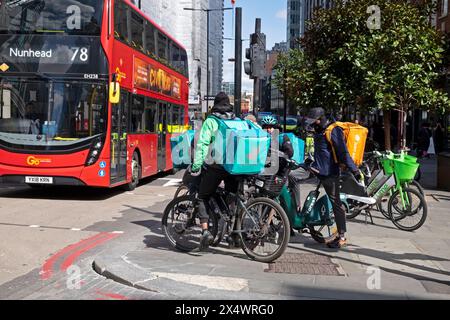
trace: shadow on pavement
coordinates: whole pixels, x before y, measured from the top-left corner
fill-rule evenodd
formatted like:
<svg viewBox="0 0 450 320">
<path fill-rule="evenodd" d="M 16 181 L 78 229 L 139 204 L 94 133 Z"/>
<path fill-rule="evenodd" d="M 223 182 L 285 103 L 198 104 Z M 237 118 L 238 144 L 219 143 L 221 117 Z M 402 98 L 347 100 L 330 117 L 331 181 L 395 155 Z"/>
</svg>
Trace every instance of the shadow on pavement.
<svg viewBox="0 0 450 320">
<path fill-rule="evenodd" d="M 223 242 L 216 247 L 211 247 L 205 252 L 186 252 L 180 251 L 173 247 L 166 238 L 162 231 L 161 216 L 161 212 L 152 212 L 144 209 L 128 206 L 128 207 L 139 211 L 144 212 L 156 218 L 156 219 L 140 221 L 133 221 L 134 224 L 145 227 L 150 230 L 151 234 L 145 235 L 143 242 L 147 248 L 149 248 L 166 251 L 176 252 L 181 254 L 185 254 L 191 256 L 196 256 L 206 254 L 214 254 L 230 256 L 244 259 L 248 260 L 249 259 L 246 254 L 241 251 L 241 249 L 230 249 Z"/>
<path fill-rule="evenodd" d="M 450 276 L 450 272 L 449 272 L 427 267 L 404 261 L 401 259 L 429 260 L 438 261 L 450 261 L 446 259 L 422 254 L 410 253 L 399 254 L 384 252 L 376 250 L 364 248 L 360 248 L 354 245 L 350 245 L 351 248 L 356 247 L 356 250 L 341 249 L 339 250 L 359 255 L 371 257 L 412 268 L 424 271 L 441 275 Z M 315 245 L 316 246 L 305 244 L 304 248 L 289 246 L 289 248 L 310 253 L 314 253 L 347 262 L 363 265 L 369 267 L 373 265 L 362 261 L 360 259 L 356 260 L 340 256 L 338 257 L 332 255 L 329 253 L 336 253 L 337 250 Z M 380 270 L 397 275 L 410 278 L 419 281 L 427 281 L 450 286 L 450 281 L 445 281 L 421 275 L 386 267 L 380 266 Z M 319 252 L 310 249 L 318 250 Z"/>
<path fill-rule="evenodd" d="M 58 200 L 94 201 L 100 201 L 107 200 L 118 195 L 122 194 L 126 191 L 120 187 L 110 188 L 101 188 L 77 186 L 40 186 L 32 187 L 25 185 L 10 185 L 6 186 L 0 187 L 0 198 L 12 198 Z M 152 183 L 161 178 L 168 177 L 171 173 L 160 173 L 154 176 L 148 177 L 141 180 L 137 188 L 139 188 Z"/>
</svg>

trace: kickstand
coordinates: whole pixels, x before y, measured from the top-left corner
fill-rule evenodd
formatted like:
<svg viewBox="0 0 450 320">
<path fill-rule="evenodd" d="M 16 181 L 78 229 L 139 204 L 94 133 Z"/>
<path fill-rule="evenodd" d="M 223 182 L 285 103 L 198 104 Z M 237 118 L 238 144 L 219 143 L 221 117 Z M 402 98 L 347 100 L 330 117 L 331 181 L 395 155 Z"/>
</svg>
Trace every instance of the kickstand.
<svg viewBox="0 0 450 320">
<path fill-rule="evenodd" d="M 370 211 L 371 210 L 365 210 L 365 224 L 367 224 L 367 217 L 370 217 L 371 223 L 373 226 L 374 224 L 373 218 Z"/>
</svg>

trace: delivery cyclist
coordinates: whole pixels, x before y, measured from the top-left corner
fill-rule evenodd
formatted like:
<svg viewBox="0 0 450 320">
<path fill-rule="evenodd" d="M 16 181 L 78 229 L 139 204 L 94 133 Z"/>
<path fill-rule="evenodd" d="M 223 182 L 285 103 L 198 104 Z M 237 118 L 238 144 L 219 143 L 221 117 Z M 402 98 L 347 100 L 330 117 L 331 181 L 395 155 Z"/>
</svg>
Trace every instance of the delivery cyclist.
<svg viewBox="0 0 450 320">
<path fill-rule="evenodd" d="M 216 132 L 220 128 L 216 118 L 231 120 L 235 119 L 234 109 L 230 102 L 229 98 L 225 93 L 221 92 L 215 98 L 214 105 L 210 111 L 210 115 L 205 121 L 202 126 L 194 158 L 193 164 L 191 168 L 191 175 L 196 176 L 202 174 L 198 192 L 199 204 L 199 208 L 198 216 L 200 220 L 202 228 L 202 233 L 200 241 L 200 250 L 202 251 L 208 248 L 210 243 L 215 239 L 208 229 L 209 216 L 206 207 L 210 196 L 214 194 L 222 181 L 225 181 L 225 189 L 230 192 L 236 193 L 238 189 L 238 183 L 232 175 L 231 175 L 219 164 L 204 165 L 209 152 L 210 144 L 214 141 Z"/>
<path fill-rule="evenodd" d="M 359 181 L 362 174 L 355 164 L 348 151 L 342 128 L 336 126 L 331 133 L 331 142 L 336 152 L 337 164 L 332 153 L 332 147 L 326 138 L 325 131 L 333 122 L 328 119 L 323 108 L 318 107 L 311 109 L 305 121 L 307 126 L 314 131 L 314 135 L 315 161 L 311 167 L 317 174 L 332 204 L 334 214 L 338 231 L 337 237 L 327 244 L 329 248 L 341 248 L 347 245 L 347 240 L 345 234 L 347 232 L 346 225 L 346 217 L 345 210 L 340 199 L 340 192 L 339 177 L 341 168 L 346 168 L 352 172 Z"/>
</svg>

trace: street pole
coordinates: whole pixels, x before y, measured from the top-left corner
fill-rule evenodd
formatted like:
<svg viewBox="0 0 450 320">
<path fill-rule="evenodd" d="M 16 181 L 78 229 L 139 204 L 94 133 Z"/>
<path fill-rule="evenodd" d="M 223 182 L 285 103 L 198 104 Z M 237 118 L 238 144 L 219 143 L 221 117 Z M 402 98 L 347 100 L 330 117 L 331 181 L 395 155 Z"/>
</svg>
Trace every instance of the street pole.
<svg viewBox="0 0 450 320">
<path fill-rule="evenodd" d="M 287 107 L 288 109 L 287 102 L 287 69 L 285 69 L 284 74 L 284 132 L 287 132 Z"/>
<path fill-rule="evenodd" d="M 258 118 L 259 108 L 260 108 L 261 88 L 260 78 L 259 77 L 255 77 L 254 82 L 254 103 L 253 112 L 256 118 Z M 261 20 L 260 18 L 256 18 L 255 27 L 255 34 L 260 34 L 261 32 Z"/>
<path fill-rule="evenodd" d="M 236 8 L 235 41 L 235 95 L 235 113 L 237 117 L 240 117 L 241 113 L 242 89 L 242 7 Z"/>
<path fill-rule="evenodd" d="M 206 10 L 207 16 L 207 65 L 206 69 L 207 73 L 207 90 L 206 97 L 207 95 L 206 104 L 206 112 L 209 112 L 209 102 L 210 86 L 210 82 L 209 59 L 209 45 L 210 47 L 209 38 L 209 23 L 210 19 L 209 14 L 210 14 L 210 10 Z"/>
</svg>

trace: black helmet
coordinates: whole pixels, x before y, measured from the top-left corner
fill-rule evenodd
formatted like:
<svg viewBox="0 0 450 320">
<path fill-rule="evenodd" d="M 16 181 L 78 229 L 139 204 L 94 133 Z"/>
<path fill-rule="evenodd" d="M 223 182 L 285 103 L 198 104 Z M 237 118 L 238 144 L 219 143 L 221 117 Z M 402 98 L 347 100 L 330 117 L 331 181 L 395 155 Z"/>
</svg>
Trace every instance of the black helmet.
<svg viewBox="0 0 450 320">
<path fill-rule="evenodd" d="M 305 119 L 305 123 L 308 129 L 309 128 L 313 127 L 311 128 L 317 129 L 314 131 L 320 131 L 325 130 L 328 125 L 330 122 L 328 118 L 327 117 L 326 111 L 321 107 L 315 107 L 310 110 L 306 118 Z M 316 124 L 317 120 L 319 120 L 321 124 Z"/>
</svg>

